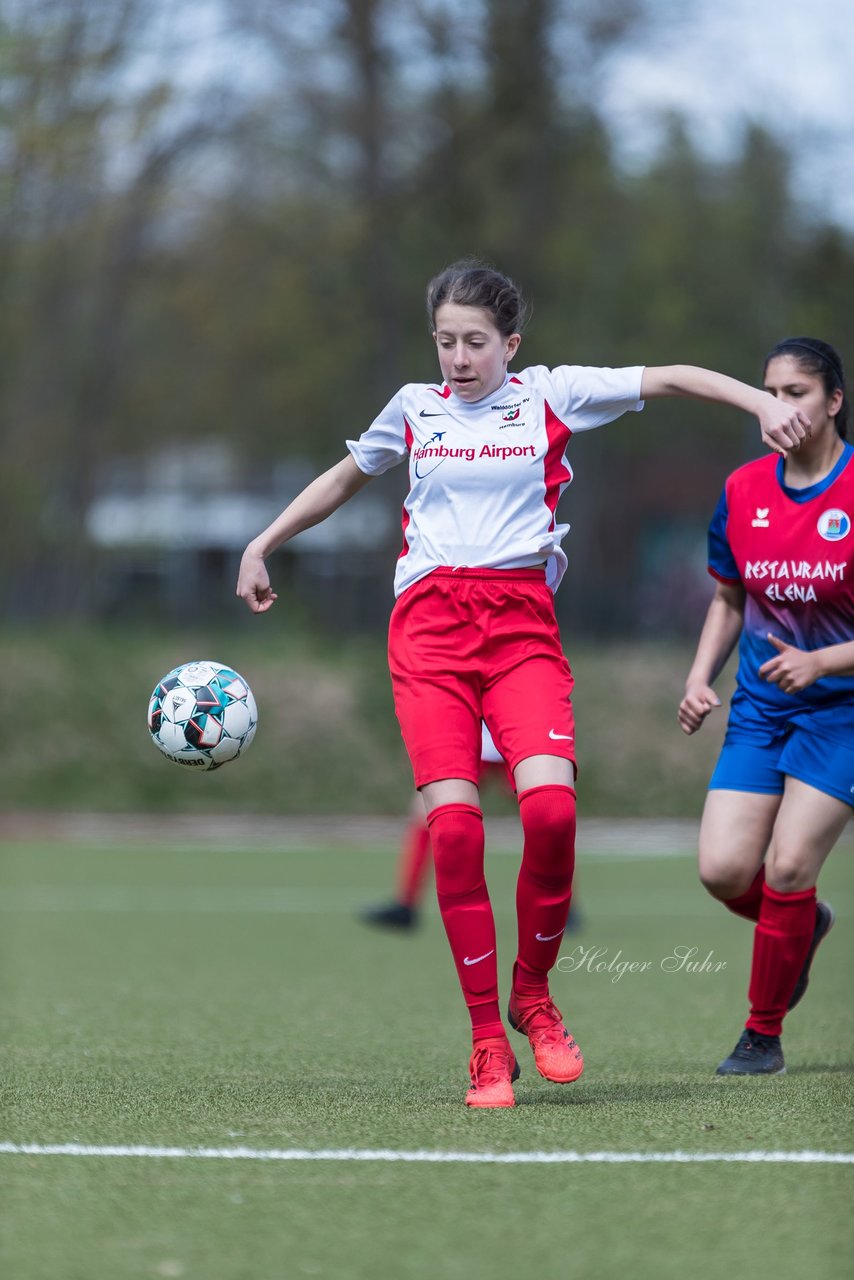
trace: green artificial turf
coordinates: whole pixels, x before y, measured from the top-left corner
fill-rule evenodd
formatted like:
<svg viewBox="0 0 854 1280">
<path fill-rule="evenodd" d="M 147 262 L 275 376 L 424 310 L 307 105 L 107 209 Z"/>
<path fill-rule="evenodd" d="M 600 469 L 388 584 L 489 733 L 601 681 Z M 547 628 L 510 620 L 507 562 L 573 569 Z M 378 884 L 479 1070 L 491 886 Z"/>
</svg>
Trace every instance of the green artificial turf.
<svg viewBox="0 0 854 1280">
<path fill-rule="evenodd" d="M 721 1080 L 713 1067 L 732 1047 L 743 1024 L 751 929 L 703 895 L 690 857 L 581 857 L 577 885 L 582 927 L 566 936 L 552 992 L 585 1052 L 586 1073 L 574 1086 L 553 1086 L 537 1076 L 525 1040 L 515 1037 L 522 1066 L 515 1110 L 472 1114 L 463 1107 L 469 1039 L 465 1013 L 435 906 L 411 937 L 372 931 L 355 918 L 357 907 L 385 896 L 393 874 L 391 851 L 202 848 L 7 845 L 2 852 L 2 1141 L 221 1148 L 462 1152 L 637 1152 L 854 1151 L 851 1088 L 854 1054 L 850 993 L 854 873 L 849 843 L 827 863 L 821 890 L 838 908 L 839 922 L 818 956 L 809 993 L 786 1027 L 787 1075 L 766 1080 Z M 843 1276 L 851 1253 L 851 1164 L 503 1164 L 255 1161 L 2 1154 L 2 1273 L 18 1280 L 121 1280 L 125 1277 L 185 1276 L 209 1280 L 276 1280 L 293 1276 L 508 1277 L 713 1277 L 754 1266 L 778 1278 Z M 504 990 L 513 956 L 513 857 L 497 853 L 489 861 Z M 662 964 L 692 947 L 700 972 Z"/>
</svg>

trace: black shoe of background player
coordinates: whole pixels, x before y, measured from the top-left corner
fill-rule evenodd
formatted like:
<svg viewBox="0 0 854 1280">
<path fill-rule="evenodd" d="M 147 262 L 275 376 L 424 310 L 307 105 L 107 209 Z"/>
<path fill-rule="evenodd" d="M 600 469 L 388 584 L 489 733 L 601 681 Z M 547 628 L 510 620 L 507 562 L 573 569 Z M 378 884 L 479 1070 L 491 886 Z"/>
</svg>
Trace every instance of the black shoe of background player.
<svg viewBox="0 0 854 1280">
<path fill-rule="evenodd" d="M 410 930 L 417 926 L 418 920 L 418 914 L 416 909 L 405 904 L 394 901 L 389 903 L 363 909 L 360 913 L 360 918 L 364 923 L 379 927 L 401 930 Z"/>
<path fill-rule="evenodd" d="M 790 1012 L 801 1000 L 808 986 L 810 970 L 817 948 L 829 932 L 835 922 L 835 914 L 832 907 L 827 903 L 819 901 L 816 905 L 816 920 L 811 944 L 805 961 L 787 1006 Z"/>
<path fill-rule="evenodd" d="M 749 1076 L 779 1074 L 786 1072 L 780 1037 L 765 1035 L 750 1029 L 745 1029 L 729 1057 L 720 1063 L 716 1070 L 716 1074 L 724 1076 Z"/>
<path fill-rule="evenodd" d="M 569 911 L 565 931 L 574 933 L 582 930 L 583 926 L 583 914 L 573 900 Z"/>
</svg>

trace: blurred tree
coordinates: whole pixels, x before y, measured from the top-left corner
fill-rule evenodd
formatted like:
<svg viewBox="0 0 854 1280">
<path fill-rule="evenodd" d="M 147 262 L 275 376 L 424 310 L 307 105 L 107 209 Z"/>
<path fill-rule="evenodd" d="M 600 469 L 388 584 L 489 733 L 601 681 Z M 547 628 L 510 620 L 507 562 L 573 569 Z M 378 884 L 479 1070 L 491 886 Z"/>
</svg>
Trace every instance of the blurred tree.
<svg viewBox="0 0 854 1280">
<path fill-rule="evenodd" d="M 423 319 L 411 307 L 429 277 L 447 261 L 469 254 L 494 259 L 521 279 L 538 298 L 554 290 L 550 254 L 577 215 L 583 226 L 591 220 L 576 208 L 587 194 L 575 175 L 586 161 L 601 192 L 597 213 L 615 190 L 608 140 L 585 99 L 598 59 L 639 20 L 639 0 L 571 5 L 564 0 L 490 0 L 464 5 L 448 0 L 333 0 L 323 5 L 239 0 L 240 22 L 261 38 L 278 71 L 258 119 L 267 134 L 261 206 L 243 210 L 267 237 L 268 217 L 280 228 L 280 242 L 298 219 L 299 268 L 312 264 L 298 293 L 303 324 L 299 369 L 291 369 L 291 321 L 278 305 L 283 370 L 288 367 L 293 422 L 317 413 L 317 379 L 306 374 L 322 364 L 326 414 L 306 447 L 325 450 L 342 437 L 335 419 L 366 421 L 404 378 L 432 373 L 434 363 L 424 341 Z M 271 257 L 267 269 L 293 280 L 295 268 Z M 312 351 L 306 337 L 312 322 L 324 336 L 322 350 Z M 358 371 L 329 385 L 328 368 Z"/>
<path fill-rule="evenodd" d="M 790 195 L 787 156 L 762 130 L 747 128 L 740 153 L 726 165 L 702 161 L 678 120 L 649 171 L 631 178 L 618 171 L 597 105 L 597 76 L 609 52 L 649 20 L 645 0 L 210 0 L 231 40 L 229 61 L 198 88 L 198 63 L 215 60 L 200 40 L 176 50 L 178 9 L 158 0 L 0 0 L 0 343 L 0 432 L 4 461 L 0 482 L 8 533 L 0 558 L 6 609 L 87 609 L 84 515 L 102 461 L 116 455 L 138 461 L 161 442 L 222 437 L 238 443 L 248 479 L 270 489 L 270 459 L 299 455 L 319 463 L 338 456 L 404 379 L 436 376 L 419 301 L 429 275 L 465 253 L 483 256 L 516 275 L 536 307 L 523 350 L 524 363 L 706 363 L 754 379 L 765 348 L 785 331 L 812 330 L 854 351 L 854 326 L 847 303 L 854 277 L 852 237 L 831 228 L 803 225 Z M 668 519 L 702 529 L 726 468 L 756 450 L 754 427 L 705 406 L 656 406 L 644 420 L 584 437 L 573 445 L 573 465 L 583 480 L 567 496 L 573 590 L 558 597 L 578 627 L 617 628 L 636 615 L 647 527 L 664 546 Z"/>
<path fill-rule="evenodd" d="M 0 96 L 0 139 L 8 161 L 0 229 L 4 285 L 0 332 L 7 357 L 1 385 L 3 466 L 0 497 L 10 517 L 4 571 L 13 605 L 20 589 L 30 591 L 29 609 L 45 596 L 33 583 L 52 584 L 52 607 L 71 612 L 87 608 L 89 546 L 81 524 L 100 457 L 121 445 L 117 406 L 128 363 L 127 324 L 134 293 L 155 234 L 162 203 L 179 162 L 223 129 L 222 111 L 188 117 L 166 80 L 149 74 L 141 87 L 134 87 L 134 64 L 154 8 L 148 0 L 34 0 L 6 4 L 2 32 L 3 86 Z"/>
</svg>

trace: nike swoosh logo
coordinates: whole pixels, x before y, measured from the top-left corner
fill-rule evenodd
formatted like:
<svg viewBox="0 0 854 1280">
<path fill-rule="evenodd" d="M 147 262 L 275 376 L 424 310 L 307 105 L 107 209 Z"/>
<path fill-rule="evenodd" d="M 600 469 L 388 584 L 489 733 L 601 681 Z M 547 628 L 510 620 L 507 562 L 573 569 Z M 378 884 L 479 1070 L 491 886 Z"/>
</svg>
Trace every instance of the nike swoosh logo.
<svg viewBox="0 0 854 1280">
<path fill-rule="evenodd" d="M 448 416 L 443 412 L 435 412 L 437 413 L 422 410 L 419 414 L 422 418 L 428 417 L 441 416 Z"/>
<path fill-rule="evenodd" d="M 553 935 L 544 936 L 537 932 L 535 936 L 538 941 L 544 942 L 552 940 L 564 934 L 564 930 L 562 929 Z"/>
<path fill-rule="evenodd" d="M 549 738 L 553 740 L 572 740 L 573 735 L 566 735 L 557 733 L 552 729 L 549 733 Z"/>
<path fill-rule="evenodd" d="M 487 958 L 494 953 L 494 948 L 478 957 L 474 958 L 464 957 L 464 964 L 467 966 L 471 966 L 476 964 Z"/>
</svg>

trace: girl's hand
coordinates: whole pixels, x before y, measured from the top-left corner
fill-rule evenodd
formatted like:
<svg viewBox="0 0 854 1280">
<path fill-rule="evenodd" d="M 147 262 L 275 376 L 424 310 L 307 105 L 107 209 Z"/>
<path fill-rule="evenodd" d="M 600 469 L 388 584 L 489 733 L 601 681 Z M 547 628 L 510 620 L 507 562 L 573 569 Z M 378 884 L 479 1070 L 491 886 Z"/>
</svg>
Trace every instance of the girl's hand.
<svg viewBox="0 0 854 1280">
<path fill-rule="evenodd" d="M 811 420 L 800 410 L 769 394 L 765 394 L 765 400 L 757 414 L 763 442 L 776 452 L 784 454 L 791 449 L 797 449 L 803 440 L 811 434 Z"/>
<path fill-rule="evenodd" d="M 707 715 L 715 708 L 721 705 L 720 700 L 710 686 L 703 683 L 688 684 L 685 695 L 678 708 L 677 717 L 678 722 L 683 731 L 689 735 L 697 731 L 702 725 Z"/>
<path fill-rule="evenodd" d="M 237 596 L 242 599 L 253 613 L 263 613 L 271 608 L 278 596 L 271 589 L 270 581 L 263 557 L 248 546 L 241 560 L 236 591 Z"/>
<path fill-rule="evenodd" d="M 805 651 L 786 643 L 769 633 L 767 639 L 778 651 L 778 655 L 770 659 L 759 667 L 758 674 L 770 682 L 777 684 L 784 693 L 793 694 L 799 692 L 813 683 L 822 676 L 820 651 Z"/>
</svg>

